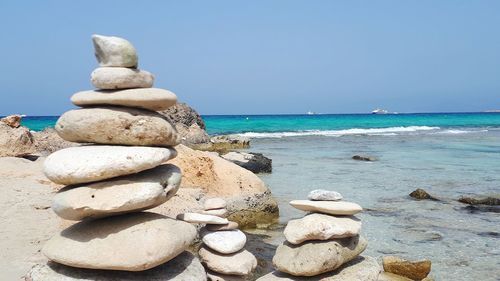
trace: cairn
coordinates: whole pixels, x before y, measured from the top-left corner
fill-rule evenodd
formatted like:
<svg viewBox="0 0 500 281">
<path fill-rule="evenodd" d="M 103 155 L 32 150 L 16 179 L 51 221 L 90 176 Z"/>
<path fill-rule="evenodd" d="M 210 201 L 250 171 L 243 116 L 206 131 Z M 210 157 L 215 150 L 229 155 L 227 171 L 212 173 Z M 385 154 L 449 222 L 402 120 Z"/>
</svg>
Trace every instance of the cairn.
<svg viewBox="0 0 500 281">
<path fill-rule="evenodd" d="M 272 272 L 258 279 L 259 281 L 286 280 L 358 281 L 377 281 L 380 269 L 375 258 L 359 256 L 367 248 L 367 240 L 360 235 L 361 221 L 354 215 L 362 211 L 362 207 L 355 203 L 340 201 L 344 198 L 337 192 L 325 190 L 315 190 L 309 193 L 308 200 L 294 200 L 289 203 L 299 210 L 311 212 L 303 218 L 289 221 L 284 231 L 286 241 L 279 245 L 273 258 L 273 264 L 277 271 Z"/>
<path fill-rule="evenodd" d="M 200 213 L 190 213 L 180 214 L 177 218 L 193 223 L 201 223 L 207 225 L 201 229 L 201 236 L 203 244 L 199 250 L 199 254 L 202 264 L 206 267 L 208 279 L 212 281 L 237 280 L 245 280 L 244 277 L 250 274 L 257 266 L 257 260 L 253 254 L 244 249 L 247 240 L 245 234 L 238 229 L 238 223 L 227 220 L 228 212 L 226 208 L 227 204 L 225 200 L 221 198 L 209 198 L 204 203 L 204 210 Z"/>
<path fill-rule="evenodd" d="M 164 110 L 176 104 L 177 96 L 168 90 L 152 88 L 154 79 L 151 73 L 137 69 L 138 60 L 135 48 L 123 38 L 93 35 L 96 58 L 101 66 L 91 73 L 91 82 L 98 89 L 76 93 L 71 99 L 74 104 L 83 108 L 68 111 L 59 118 L 55 127 L 58 134 L 63 139 L 88 145 L 62 149 L 50 155 L 44 163 L 44 173 L 54 183 L 67 185 L 54 196 L 52 208 L 57 215 L 66 220 L 80 221 L 51 238 L 43 247 L 42 252 L 51 261 L 46 265 L 36 265 L 28 275 L 28 280 L 206 280 L 205 272 L 200 262 L 191 254 L 185 251 L 193 242 L 197 234 L 196 228 L 188 223 L 153 213 L 141 212 L 164 203 L 177 193 L 181 180 L 180 168 L 164 163 L 178 154 L 173 147 L 179 143 L 179 137 L 174 127 L 161 115 L 154 111 Z"/>
</svg>

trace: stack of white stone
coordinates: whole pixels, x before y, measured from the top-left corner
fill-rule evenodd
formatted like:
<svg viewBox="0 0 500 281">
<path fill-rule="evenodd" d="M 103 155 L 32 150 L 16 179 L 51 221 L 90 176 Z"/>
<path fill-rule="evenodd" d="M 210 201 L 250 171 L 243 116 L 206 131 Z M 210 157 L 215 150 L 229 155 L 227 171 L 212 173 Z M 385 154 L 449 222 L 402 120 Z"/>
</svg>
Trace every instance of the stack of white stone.
<svg viewBox="0 0 500 281">
<path fill-rule="evenodd" d="M 214 281 L 245 280 L 244 277 L 251 273 L 257 267 L 257 261 L 254 255 L 248 251 L 244 249 L 247 240 L 245 234 L 238 229 L 238 223 L 227 220 L 228 212 L 226 208 L 227 204 L 225 200 L 221 198 L 211 198 L 204 201 L 204 210 L 200 213 L 187 213 L 179 215 L 179 218 L 192 223 L 203 223 L 207 225 L 201 231 L 201 235 L 203 244 L 199 252 L 200 259 L 207 269 L 207 275 L 209 280 Z"/>
<path fill-rule="evenodd" d="M 136 68 L 138 60 L 135 48 L 126 39 L 94 35 L 93 40 L 97 59 L 100 65 L 91 75 L 91 81 L 98 90 L 77 93 L 71 99 L 75 105 L 84 107 L 63 113 L 55 127 L 59 136 L 68 141 L 92 144 L 64 149 L 51 154 L 44 163 L 44 172 L 51 181 L 67 186 L 56 194 L 52 206 L 55 213 L 63 219 L 81 221 L 57 234 L 46 243 L 42 251 L 51 263 L 33 268 L 28 280 L 118 280 L 116 276 L 128 280 L 206 280 L 205 272 L 200 262 L 191 254 L 185 251 L 196 238 L 197 231 L 191 224 L 153 213 L 141 212 L 166 202 L 178 191 L 181 179 L 181 171 L 177 166 L 163 163 L 177 155 L 173 147 L 179 143 L 179 137 L 173 126 L 163 117 L 154 111 L 167 109 L 176 103 L 177 96 L 166 90 L 152 88 L 154 78 L 150 73 Z M 126 273 L 118 271 L 132 271 L 141 273 Z M 120 270 L 113 273 L 109 270 Z"/>
<path fill-rule="evenodd" d="M 365 281 L 374 281 L 378 279 L 380 269 L 375 259 L 368 257 L 359 256 L 367 248 L 367 241 L 359 235 L 361 228 L 361 221 L 353 215 L 362 211 L 362 207 L 355 203 L 342 201 L 342 196 L 337 192 L 325 190 L 315 190 L 309 193 L 309 200 L 296 200 L 289 202 L 292 206 L 300 210 L 311 212 L 303 218 L 289 221 L 284 231 L 286 241 L 279 246 L 273 259 L 273 265 L 277 270 L 257 280 L 261 281 L 280 280 Z"/>
</svg>

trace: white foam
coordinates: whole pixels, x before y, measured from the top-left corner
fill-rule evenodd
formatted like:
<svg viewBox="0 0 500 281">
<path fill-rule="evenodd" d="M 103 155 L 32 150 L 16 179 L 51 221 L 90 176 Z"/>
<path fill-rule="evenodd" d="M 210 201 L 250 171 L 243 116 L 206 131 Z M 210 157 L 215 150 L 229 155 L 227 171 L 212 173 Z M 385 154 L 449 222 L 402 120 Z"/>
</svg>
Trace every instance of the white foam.
<svg viewBox="0 0 500 281">
<path fill-rule="evenodd" d="M 488 130 L 474 130 L 470 131 L 464 130 L 452 129 L 448 129 L 450 130 L 446 130 L 442 131 L 436 133 L 439 134 L 466 134 L 473 133 L 488 132 Z"/>
<path fill-rule="evenodd" d="M 309 136 L 325 136 L 338 137 L 348 135 L 395 135 L 398 133 L 413 132 L 422 131 L 439 130 L 439 127 L 419 126 L 409 126 L 405 127 L 400 127 L 378 128 L 370 128 L 366 129 L 356 128 L 341 130 L 313 130 L 290 132 L 268 132 L 264 133 L 256 132 L 249 132 L 238 134 L 236 135 L 240 136 L 252 138 L 281 138 L 286 137 Z"/>
</svg>

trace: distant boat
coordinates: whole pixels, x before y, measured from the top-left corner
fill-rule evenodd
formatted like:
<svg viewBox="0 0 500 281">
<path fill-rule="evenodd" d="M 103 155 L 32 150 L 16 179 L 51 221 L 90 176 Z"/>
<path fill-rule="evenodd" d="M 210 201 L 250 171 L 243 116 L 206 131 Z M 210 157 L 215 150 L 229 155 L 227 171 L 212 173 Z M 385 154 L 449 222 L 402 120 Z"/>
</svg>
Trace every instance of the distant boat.
<svg viewBox="0 0 500 281">
<path fill-rule="evenodd" d="M 383 109 L 378 108 L 374 110 L 373 109 L 372 114 L 388 114 L 388 111 Z"/>
<path fill-rule="evenodd" d="M 309 115 L 313 115 L 317 114 L 317 113 L 310 111 L 309 111 L 305 114 Z"/>
</svg>

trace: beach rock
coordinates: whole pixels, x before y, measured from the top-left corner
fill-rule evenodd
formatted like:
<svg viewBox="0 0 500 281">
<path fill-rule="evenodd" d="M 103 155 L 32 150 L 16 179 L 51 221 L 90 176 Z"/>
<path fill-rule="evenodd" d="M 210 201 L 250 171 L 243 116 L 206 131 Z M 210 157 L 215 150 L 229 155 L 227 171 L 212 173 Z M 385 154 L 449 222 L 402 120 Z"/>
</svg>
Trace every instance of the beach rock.
<svg viewBox="0 0 500 281">
<path fill-rule="evenodd" d="M 206 199 L 204 203 L 204 209 L 207 210 L 218 209 L 222 209 L 227 207 L 227 203 L 224 199 L 220 198 L 208 198 L 210 199 Z"/>
<path fill-rule="evenodd" d="M 97 108 L 87 108 L 71 110 L 63 114 L 56 123 L 55 128 L 61 138 L 65 140 L 73 142 L 106 144 L 149 146 L 162 146 L 166 147 L 178 145 L 180 140 L 178 135 L 173 126 L 162 116 L 154 112 L 141 109 L 108 106 Z"/>
<path fill-rule="evenodd" d="M 168 109 L 158 112 L 163 115 L 171 121 L 175 126 L 178 132 L 181 136 L 181 142 L 186 145 L 191 146 L 199 144 L 205 144 L 210 143 L 210 138 L 206 131 L 206 126 L 201 116 L 191 107 L 184 103 L 178 103 Z"/>
<path fill-rule="evenodd" d="M 37 132 L 32 132 L 34 140 L 35 146 L 35 153 L 42 156 L 47 156 L 55 151 L 70 147 L 79 146 L 80 144 L 74 142 L 70 142 L 63 139 L 59 136 L 54 128 L 45 128 L 44 130 Z"/>
<path fill-rule="evenodd" d="M 24 280 L 29 281 L 146 281 L 207 281 L 205 270 L 198 259 L 191 253 L 185 251 L 168 262 L 148 270 L 137 272 L 120 271 L 110 270 L 101 270 L 77 268 L 67 266 L 51 262 L 44 264 L 34 266 L 27 275 Z"/>
<path fill-rule="evenodd" d="M 95 51 L 95 55 L 100 66 L 105 67 L 121 67 L 136 68 L 138 64 L 138 58 L 136 50 L 132 44 L 128 41 L 122 38 L 112 36 L 92 35 L 93 42 Z"/>
<path fill-rule="evenodd" d="M 53 182 L 66 185 L 91 182 L 96 181 L 103 180 L 119 176 L 131 174 L 153 168 L 170 159 L 176 156 L 176 150 L 172 148 L 138 147 L 114 146 L 85 146 L 73 147 L 60 150 L 48 156 L 44 163 L 44 174 Z"/>
<path fill-rule="evenodd" d="M 300 219 L 290 220 L 285 228 L 284 233 L 287 241 L 293 244 L 299 244 L 305 241 L 312 240 L 328 240 L 334 238 L 342 238 L 356 236 L 358 235 L 361 229 L 361 221 L 357 218 L 353 216 L 334 217 L 329 215 L 319 214 L 315 213 L 306 216 Z"/>
<path fill-rule="evenodd" d="M 356 155 L 352 156 L 353 161 L 354 160 L 363 161 L 376 161 L 377 159 L 373 157 L 369 156 L 357 155 Z"/>
<path fill-rule="evenodd" d="M 406 260 L 402 258 L 393 256 L 384 256 L 383 259 L 383 265 L 384 271 L 388 272 L 415 280 L 420 280 L 425 278 L 429 273 L 431 269 L 431 261 L 429 260 L 412 261 Z"/>
<path fill-rule="evenodd" d="M 120 67 L 100 67 L 91 72 L 91 82 L 96 88 L 100 89 L 111 90 L 118 89 L 141 88 L 152 88 L 154 81 L 154 76 L 150 73 L 143 70 Z"/>
<path fill-rule="evenodd" d="M 213 250 L 223 254 L 231 254 L 243 249 L 247 240 L 245 235 L 242 231 L 238 230 L 228 230 L 226 231 L 214 231 L 216 232 L 204 231 L 202 234 L 202 240 L 205 245 Z"/>
<path fill-rule="evenodd" d="M 270 273 L 256 280 L 258 281 L 329 281 L 377 281 L 380 273 L 380 267 L 375 259 L 371 257 L 364 257 L 360 256 L 343 265 L 336 270 L 312 277 L 299 277 L 276 271 Z"/>
<path fill-rule="evenodd" d="M 204 246 L 200 249 L 199 254 L 201 262 L 209 269 L 222 274 L 235 275 L 242 276 L 247 275 L 255 269 L 257 265 L 257 260 L 253 254 L 244 249 L 232 254 L 228 254 L 224 255 L 218 253 Z"/>
<path fill-rule="evenodd" d="M 500 205 L 500 198 L 487 196 L 488 197 L 476 197 L 478 198 L 463 196 L 458 199 L 459 202 L 471 205 L 481 205 L 496 206 Z"/>
<path fill-rule="evenodd" d="M 237 149 L 245 149 L 250 147 L 250 140 L 249 138 L 233 135 L 223 135 L 219 136 L 215 136 L 210 139 L 211 144 L 210 151 L 226 152 Z"/>
<path fill-rule="evenodd" d="M 290 205 L 300 210 L 306 211 L 323 213 L 333 215 L 353 215 L 362 211 L 362 207 L 355 203 L 350 202 L 338 201 L 320 201 L 298 200 L 294 200 L 290 202 Z"/>
<path fill-rule="evenodd" d="M 86 185 L 73 186 L 69 186 L 59 191 L 54 197 L 52 205 L 52 209 L 59 217 L 69 220 L 80 220 L 91 217 L 96 218 L 120 214 L 135 211 L 149 209 L 162 204 L 175 195 L 180 185 L 181 177 L 181 172 L 179 168 L 173 165 L 165 164 L 152 169 L 135 174 L 120 177 L 105 181 L 98 182 Z"/>
<path fill-rule="evenodd" d="M 136 89 L 128 89 L 111 91 L 99 90 L 82 91 L 75 94 L 71 97 L 72 103 L 78 106 L 112 105 L 141 108 L 155 111 L 164 110 L 176 104 L 177 100 L 177 96 L 173 93 L 167 90 L 155 88 L 138 88 Z"/>
<path fill-rule="evenodd" d="M 381 273 L 379 276 L 379 277 L 378 281 L 413 281 L 413 279 L 410 279 L 402 276 L 387 272 L 381 272 Z"/>
<path fill-rule="evenodd" d="M 0 157 L 18 157 L 27 155 L 33 153 L 35 149 L 33 136 L 27 128 L 23 127 L 14 128 L 10 126 L 3 122 L 0 122 Z"/>
<path fill-rule="evenodd" d="M 227 202 L 227 208 L 230 213 L 228 217 L 231 220 L 239 223 L 240 227 L 253 227 L 260 226 L 264 227 L 275 222 L 279 214 L 278 204 L 272 195 L 269 189 L 262 180 L 253 173 L 234 164 L 220 157 L 214 153 L 194 150 L 183 145 L 175 146 L 179 153 L 179 156 L 170 162 L 176 165 L 182 170 L 183 174 L 181 188 L 200 188 L 206 197 L 223 197 Z"/>
<path fill-rule="evenodd" d="M 210 281 L 246 281 L 246 278 L 242 276 L 228 275 L 217 273 L 213 271 L 209 270 L 207 272 L 207 279 Z"/>
<path fill-rule="evenodd" d="M 228 153 L 221 156 L 221 157 L 255 173 L 272 173 L 272 160 L 264 156 L 260 153 L 233 152 Z"/>
<path fill-rule="evenodd" d="M 228 215 L 228 210 L 224 208 L 225 209 L 218 209 L 206 210 L 200 212 L 203 214 L 217 216 L 222 218 L 226 218 Z"/>
<path fill-rule="evenodd" d="M 164 216 L 152 213 L 141 212 L 88 221 L 80 222 L 64 230 L 47 241 L 42 251 L 45 256 L 55 262 L 70 266 L 82 268 L 115 270 L 138 271 L 146 270 L 155 267 L 172 259 L 184 251 L 194 240 L 196 236 L 196 230 L 194 226 L 184 222 L 174 220 Z"/>
<path fill-rule="evenodd" d="M 273 265 L 278 270 L 296 276 L 313 276 L 334 270 L 338 268 L 343 264 L 353 259 L 362 253 L 367 248 L 367 242 L 363 237 L 356 236 L 354 237 L 323 241 L 312 241 L 299 245 L 295 245 L 285 242 L 279 246 L 273 259 Z"/>
<path fill-rule="evenodd" d="M 309 200 L 318 201 L 338 201 L 343 199 L 343 196 L 339 193 L 335 191 L 326 190 L 322 189 L 317 189 L 310 192 L 309 191 L 308 198 Z"/>
<path fill-rule="evenodd" d="M 211 215 L 202 214 L 194 213 L 186 213 L 182 214 L 178 214 L 177 219 L 185 221 L 191 223 L 215 224 L 218 224 L 223 225 L 228 224 L 228 220 L 227 219 Z"/>
<path fill-rule="evenodd" d="M 424 190 L 419 188 L 409 194 L 409 196 L 415 199 L 420 200 L 431 200 L 438 201 L 440 200 L 432 196 Z"/>
<path fill-rule="evenodd" d="M 229 221 L 228 224 L 220 225 L 210 224 L 206 225 L 206 229 L 209 231 L 222 231 L 238 229 L 239 227 L 238 223 L 231 221 Z"/>
<path fill-rule="evenodd" d="M 0 119 L 0 122 L 2 122 L 11 127 L 12 128 L 17 128 L 21 126 L 21 119 L 22 119 L 21 115 L 17 115 L 17 114 L 15 115 L 10 115 Z"/>
<path fill-rule="evenodd" d="M 179 123 L 175 124 L 176 129 L 181 136 L 181 143 L 182 143 L 189 146 L 197 146 L 198 144 L 202 144 L 209 143 L 210 139 L 209 135 L 208 134 L 205 130 L 200 128 L 198 124 L 195 123 L 188 127 L 186 125 Z"/>
</svg>

